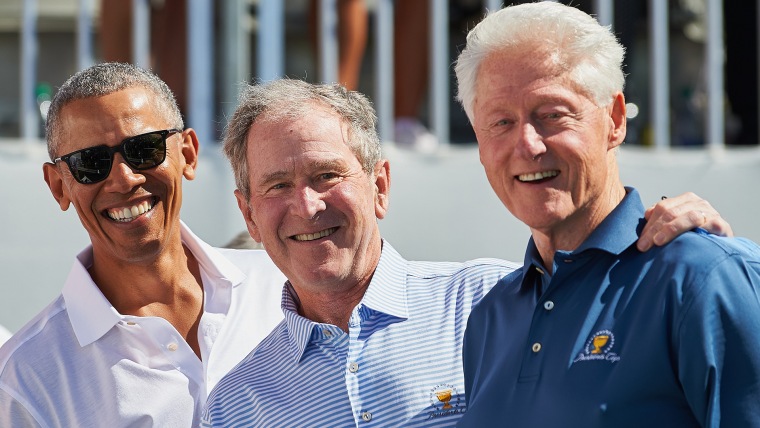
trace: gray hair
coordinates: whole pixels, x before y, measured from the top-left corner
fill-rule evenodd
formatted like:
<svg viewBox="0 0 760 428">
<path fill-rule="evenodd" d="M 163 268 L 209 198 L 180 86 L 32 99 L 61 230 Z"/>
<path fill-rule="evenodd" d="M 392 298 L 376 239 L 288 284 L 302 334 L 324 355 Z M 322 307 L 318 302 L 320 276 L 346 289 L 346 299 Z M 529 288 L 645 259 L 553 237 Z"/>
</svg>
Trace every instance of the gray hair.
<svg viewBox="0 0 760 428">
<path fill-rule="evenodd" d="M 64 106 L 73 101 L 83 99 L 104 96 L 125 89 L 135 87 L 142 87 L 151 91 L 157 96 L 152 101 L 157 111 L 162 112 L 170 127 L 183 129 L 184 125 L 182 117 L 174 95 L 165 82 L 151 72 L 130 64 L 122 63 L 100 63 L 78 72 L 65 81 L 53 98 L 48 112 L 45 126 L 48 151 L 51 160 L 55 158 L 60 139 L 62 125 L 60 114 Z"/>
<path fill-rule="evenodd" d="M 256 120 L 263 115 L 276 118 L 294 118 L 305 115 L 314 108 L 314 103 L 322 104 L 336 112 L 344 124 L 348 125 L 349 146 L 368 174 L 373 174 L 375 164 L 381 159 L 381 145 L 376 129 L 377 118 L 371 102 L 361 93 L 348 90 L 337 84 L 312 84 L 299 80 L 286 78 L 255 85 L 246 85 L 239 98 L 239 104 L 226 127 L 223 144 L 223 150 L 231 165 L 237 187 L 247 200 L 250 196 L 250 192 L 247 156 L 247 135 Z"/>
<path fill-rule="evenodd" d="M 458 99 L 462 104 L 468 117 L 472 123 L 478 72 L 481 62 L 490 54 L 516 48 L 539 44 L 547 48 L 555 64 L 563 70 L 567 70 L 572 81 L 601 107 L 609 103 L 616 92 L 622 92 L 625 82 L 622 66 L 625 50 L 608 27 L 601 26 L 594 18 L 576 8 L 546 1 L 512 6 L 490 13 L 476 26 L 468 34 L 465 48 L 458 57 L 455 68 L 458 82 Z"/>
</svg>

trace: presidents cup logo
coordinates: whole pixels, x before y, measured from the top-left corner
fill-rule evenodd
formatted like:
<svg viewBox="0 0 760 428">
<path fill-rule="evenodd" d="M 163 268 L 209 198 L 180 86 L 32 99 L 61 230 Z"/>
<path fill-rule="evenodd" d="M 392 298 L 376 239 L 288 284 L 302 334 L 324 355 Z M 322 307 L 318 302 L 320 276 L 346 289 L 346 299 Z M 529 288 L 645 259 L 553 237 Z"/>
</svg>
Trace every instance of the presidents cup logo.
<svg viewBox="0 0 760 428">
<path fill-rule="evenodd" d="M 449 384 L 440 384 L 432 388 L 430 394 L 430 401 L 433 409 L 429 414 L 428 419 L 457 414 L 464 413 L 465 409 L 461 408 L 461 396 L 457 393 L 457 388 Z"/>
<path fill-rule="evenodd" d="M 586 343 L 583 352 L 579 353 L 573 362 L 599 360 L 610 361 L 608 362 L 614 363 L 620 360 L 620 356 L 618 354 L 611 351 L 615 343 L 614 334 L 608 330 L 601 330 L 590 337 Z"/>
</svg>

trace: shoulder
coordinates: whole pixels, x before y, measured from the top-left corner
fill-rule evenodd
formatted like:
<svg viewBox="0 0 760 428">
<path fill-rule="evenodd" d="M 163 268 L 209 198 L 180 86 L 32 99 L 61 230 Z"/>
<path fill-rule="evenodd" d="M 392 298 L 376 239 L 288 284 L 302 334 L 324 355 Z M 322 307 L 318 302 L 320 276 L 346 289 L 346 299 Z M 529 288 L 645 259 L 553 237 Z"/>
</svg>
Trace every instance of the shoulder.
<svg viewBox="0 0 760 428">
<path fill-rule="evenodd" d="M 242 249 L 220 248 L 213 248 L 220 254 L 244 272 L 247 272 L 252 270 L 261 271 L 279 272 L 279 270 L 264 249 Z"/>
<path fill-rule="evenodd" d="M 291 358 L 287 353 L 292 349 L 286 322 L 283 320 L 244 358 L 221 379 L 210 395 L 208 401 L 210 406 L 224 402 L 233 398 L 238 394 L 240 388 L 246 388 L 252 378 L 259 382 L 271 378 L 265 374 L 271 369 L 273 363 Z"/>
<path fill-rule="evenodd" d="M 757 297 L 760 293 L 760 248 L 750 240 L 720 237 L 698 231 L 684 234 L 665 246 L 653 248 L 643 254 L 632 248 L 628 250 L 620 265 L 619 278 L 638 278 L 636 289 L 648 299 L 662 299 L 668 309 L 667 313 L 680 320 L 691 320 L 698 325 L 709 319 L 724 319 L 740 317 L 744 319 L 757 318 L 760 310 Z"/>
<path fill-rule="evenodd" d="M 519 291 L 523 277 L 523 271 L 520 266 L 499 279 L 474 310 L 478 312 L 488 311 L 490 307 L 496 304 L 499 300 L 511 295 L 515 294 Z"/>
<path fill-rule="evenodd" d="M 279 303 L 279 296 L 281 289 L 287 278 L 279 269 L 264 250 L 231 249 L 217 248 L 218 253 L 231 263 L 245 275 L 244 283 L 253 283 L 259 288 L 270 288 L 275 292 Z"/>
<path fill-rule="evenodd" d="M 407 282 L 410 290 L 420 290 L 429 289 L 438 292 L 444 289 L 448 290 L 458 296 L 475 296 L 475 301 L 479 301 L 483 294 L 488 292 L 501 278 L 517 269 L 519 265 L 507 261 L 496 259 L 482 258 L 464 262 L 409 262 Z"/>
<path fill-rule="evenodd" d="M 63 299 L 60 295 L 17 332 L 0 347 L 0 379 L 6 378 L 9 370 L 16 370 L 42 355 L 50 356 L 52 352 L 56 352 L 58 342 L 75 340 Z M 0 384 L 4 383 L 1 379 Z"/>
<path fill-rule="evenodd" d="M 434 279 L 439 278 L 477 278 L 488 277 L 489 279 L 495 275 L 500 278 L 519 268 L 519 264 L 503 260 L 491 258 L 481 258 L 463 262 L 428 262 L 412 261 L 408 262 L 409 269 L 408 270 L 409 275 L 413 277 Z"/>
<path fill-rule="evenodd" d="M 669 244 L 662 247 L 654 248 L 651 255 L 643 254 L 644 258 L 653 260 L 651 268 L 674 278 L 679 278 L 688 283 L 692 282 L 703 283 L 708 278 L 714 279 L 723 277 L 727 273 L 747 269 L 751 271 L 757 271 L 760 260 L 760 247 L 755 243 L 749 240 L 741 238 L 728 238 L 711 235 L 701 231 L 685 233 Z"/>
</svg>

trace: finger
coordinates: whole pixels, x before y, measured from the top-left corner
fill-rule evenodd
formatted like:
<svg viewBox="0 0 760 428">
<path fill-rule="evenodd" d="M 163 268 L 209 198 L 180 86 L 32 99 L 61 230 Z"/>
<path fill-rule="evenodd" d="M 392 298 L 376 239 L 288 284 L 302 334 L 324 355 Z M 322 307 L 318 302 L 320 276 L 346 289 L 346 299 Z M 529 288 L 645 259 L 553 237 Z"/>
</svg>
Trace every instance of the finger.
<svg viewBox="0 0 760 428">
<path fill-rule="evenodd" d="M 715 215 L 709 215 L 705 212 L 705 223 L 701 227 L 706 230 L 710 233 L 720 236 L 733 237 L 734 235 L 733 231 L 729 223 L 724 219 L 716 211 Z"/>
<path fill-rule="evenodd" d="M 705 212 L 701 210 L 690 210 L 685 213 L 676 217 L 672 220 L 664 223 L 656 231 L 652 239 L 654 244 L 660 246 L 667 244 L 678 236 L 697 227 L 702 227 L 707 221 L 707 216 Z"/>
<path fill-rule="evenodd" d="M 718 221 L 719 215 L 708 202 L 691 192 L 688 192 L 673 198 L 665 198 L 645 211 L 645 218 L 648 220 L 637 243 L 637 248 L 642 251 L 646 251 L 653 245 L 663 245 L 683 233 L 694 228 L 703 226 L 708 223 L 708 219 L 715 218 L 714 227 L 724 228 L 728 223 Z"/>
</svg>

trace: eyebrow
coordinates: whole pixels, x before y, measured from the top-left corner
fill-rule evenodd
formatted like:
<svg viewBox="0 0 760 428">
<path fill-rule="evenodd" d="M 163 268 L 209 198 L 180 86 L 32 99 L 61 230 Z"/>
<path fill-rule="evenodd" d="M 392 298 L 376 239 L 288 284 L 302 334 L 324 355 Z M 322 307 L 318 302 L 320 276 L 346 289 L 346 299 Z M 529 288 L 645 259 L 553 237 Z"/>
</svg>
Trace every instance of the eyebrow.
<svg viewBox="0 0 760 428">
<path fill-rule="evenodd" d="M 342 158 L 334 158 L 336 159 L 320 160 L 315 160 L 308 163 L 307 168 L 311 171 L 332 170 L 345 171 L 347 168 Z M 285 179 L 291 176 L 291 172 L 284 170 L 280 170 L 278 171 L 274 171 L 263 175 L 258 185 L 263 186 Z"/>
<path fill-rule="evenodd" d="M 270 173 L 265 174 L 261 179 L 257 186 L 265 186 L 274 182 L 279 181 L 287 177 L 290 174 L 286 171 L 282 170 L 281 171 L 277 171 Z"/>
</svg>

